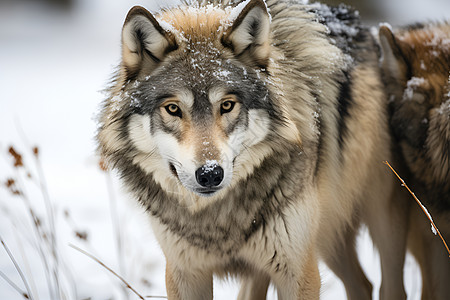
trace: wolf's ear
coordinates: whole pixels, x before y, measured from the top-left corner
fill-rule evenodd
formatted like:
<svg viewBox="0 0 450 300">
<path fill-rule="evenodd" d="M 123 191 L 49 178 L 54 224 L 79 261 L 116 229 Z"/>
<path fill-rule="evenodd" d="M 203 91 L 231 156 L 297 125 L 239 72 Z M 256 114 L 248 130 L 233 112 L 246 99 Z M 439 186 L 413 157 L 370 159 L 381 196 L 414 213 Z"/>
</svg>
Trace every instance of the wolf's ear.
<svg viewBox="0 0 450 300">
<path fill-rule="evenodd" d="M 266 67 L 269 59 L 270 51 L 270 17 L 265 4 L 263 0 L 251 0 L 240 12 L 234 20 L 231 20 L 232 24 L 224 34 L 222 42 L 225 46 L 231 49 L 236 57 L 245 63 L 262 67 Z M 235 9 L 239 9 L 238 5 Z"/>
<path fill-rule="evenodd" d="M 399 81 L 403 80 L 406 74 L 407 68 L 405 43 L 396 38 L 388 26 L 382 25 L 379 30 L 379 38 L 382 51 L 381 66 L 385 74 L 386 74 Z"/>
<path fill-rule="evenodd" d="M 174 35 L 170 32 L 163 29 L 153 15 L 144 8 L 139 6 L 134 6 L 128 13 L 122 29 L 122 55 L 123 65 L 126 71 L 128 79 L 134 77 L 144 68 L 151 70 L 171 51 L 176 49 L 177 46 Z"/>
</svg>

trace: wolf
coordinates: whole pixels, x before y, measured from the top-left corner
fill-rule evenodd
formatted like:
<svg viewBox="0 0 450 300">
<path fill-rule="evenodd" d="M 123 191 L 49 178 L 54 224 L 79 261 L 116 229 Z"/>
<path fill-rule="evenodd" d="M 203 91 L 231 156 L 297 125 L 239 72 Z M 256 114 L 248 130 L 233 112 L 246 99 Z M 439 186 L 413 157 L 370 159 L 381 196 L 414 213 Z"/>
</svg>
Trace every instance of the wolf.
<svg viewBox="0 0 450 300">
<path fill-rule="evenodd" d="M 416 24 L 399 29 L 394 32 L 387 26 L 380 27 L 379 33 L 383 56 L 382 62 L 383 73 L 390 97 L 390 122 L 401 159 L 406 168 L 404 175 L 406 182 L 428 209 L 435 220 L 440 232 L 448 241 L 450 237 L 450 84 L 450 25 L 447 21 L 440 23 Z M 450 264 L 447 252 L 439 239 L 432 234 L 428 220 L 419 207 L 414 205 L 409 214 L 409 233 L 408 242 L 409 248 L 419 263 L 422 274 L 422 299 L 447 299 L 450 292 Z"/>
<path fill-rule="evenodd" d="M 323 259 L 344 282 L 350 299 L 370 299 L 372 287 L 360 267 L 354 247 L 355 232 L 361 222 L 366 223 L 380 251 L 384 276 L 382 287 L 386 299 L 404 299 L 403 280 L 397 281 L 396 261 L 403 258 L 405 250 L 392 247 L 393 234 L 390 204 L 393 182 L 381 161 L 390 160 L 390 136 L 388 128 L 386 96 L 382 85 L 376 45 L 369 31 L 360 24 L 356 14 L 343 7 L 333 9 L 320 5 L 307 5 L 300 1 L 268 0 L 224 1 L 191 1 L 155 14 L 137 5 L 128 12 L 122 30 L 122 60 L 101 110 L 97 137 L 100 155 L 119 173 L 125 186 L 147 211 L 156 237 L 166 258 L 166 286 L 168 299 L 212 299 L 212 276 L 238 275 L 243 283 L 238 299 L 264 299 L 269 283 L 274 283 L 280 299 L 318 299 L 320 294 L 319 258 Z M 398 240 L 406 236 L 400 231 Z"/>
</svg>

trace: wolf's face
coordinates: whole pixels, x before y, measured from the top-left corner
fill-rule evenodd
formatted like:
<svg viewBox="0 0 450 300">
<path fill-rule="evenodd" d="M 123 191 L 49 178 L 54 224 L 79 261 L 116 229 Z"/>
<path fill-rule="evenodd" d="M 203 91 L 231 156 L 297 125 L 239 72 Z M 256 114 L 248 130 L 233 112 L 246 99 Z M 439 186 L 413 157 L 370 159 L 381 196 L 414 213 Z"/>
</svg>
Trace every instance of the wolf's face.
<svg viewBox="0 0 450 300">
<path fill-rule="evenodd" d="M 142 104 L 139 111 L 131 116 L 128 128 L 131 141 L 137 149 L 150 154 L 156 152 L 163 158 L 167 176 L 172 176 L 181 182 L 184 187 L 203 196 L 211 195 L 231 183 L 235 158 L 246 148 L 251 147 L 264 139 L 269 131 L 270 117 L 268 111 L 268 91 L 261 80 L 252 77 L 242 69 L 224 61 L 214 60 L 222 63 L 222 67 L 217 66 L 211 73 L 200 70 L 205 79 L 196 78 L 191 71 L 191 59 L 189 54 L 182 58 L 168 64 L 163 72 L 151 76 L 146 80 L 139 82 L 132 93 L 137 101 Z M 202 68 L 200 60 L 198 68 Z"/>
<path fill-rule="evenodd" d="M 254 166 L 261 162 L 261 158 L 252 155 L 252 148 L 269 137 L 272 127 L 283 119 L 282 114 L 273 102 L 266 71 L 269 60 L 269 16 L 262 0 L 254 0 L 235 8 L 227 10 L 207 7 L 170 10 L 158 16 L 158 20 L 142 7 L 136 7 L 130 10 L 125 22 L 122 35 L 123 60 L 121 74 L 123 85 L 110 101 L 116 104 L 126 122 L 128 141 L 117 142 L 110 148 L 131 147 L 135 163 L 167 189 L 175 181 L 188 190 L 202 196 L 210 196 L 230 185 L 234 178 L 236 168 L 248 168 L 240 163 L 239 157 L 248 152 Z M 103 134 L 109 138 L 115 134 Z M 117 118 L 112 114 L 111 119 Z"/>
</svg>

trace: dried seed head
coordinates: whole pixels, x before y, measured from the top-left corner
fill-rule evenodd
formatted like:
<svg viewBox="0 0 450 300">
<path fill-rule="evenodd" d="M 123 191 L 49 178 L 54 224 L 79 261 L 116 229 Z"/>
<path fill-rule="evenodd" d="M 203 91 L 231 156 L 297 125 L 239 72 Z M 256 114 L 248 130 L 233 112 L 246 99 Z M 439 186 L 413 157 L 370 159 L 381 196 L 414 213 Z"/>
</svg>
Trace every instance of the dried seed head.
<svg viewBox="0 0 450 300">
<path fill-rule="evenodd" d="M 22 193 L 21 191 L 17 189 L 16 185 L 16 181 L 14 179 L 10 178 L 8 178 L 4 184 L 5 186 L 13 195 L 20 196 L 22 195 Z"/>
<path fill-rule="evenodd" d="M 23 167 L 23 164 L 22 155 L 21 155 L 15 150 L 13 146 L 10 146 L 9 150 L 8 150 L 10 154 L 14 159 L 14 167 Z"/>
<path fill-rule="evenodd" d="M 102 157 L 99 161 L 99 167 L 102 171 L 106 172 L 108 171 L 108 167 L 106 162 Z"/>
<path fill-rule="evenodd" d="M 88 235 L 86 231 L 75 231 L 75 233 L 76 237 L 82 240 L 87 241 L 88 237 Z"/>
<path fill-rule="evenodd" d="M 7 179 L 7 180 L 5 184 L 6 187 L 9 188 L 13 187 L 15 184 L 15 180 L 11 178 Z"/>
<path fill-rule="evenodd" d="M 41 218 L 35 217 L 34 222 L 36 226 L 36 227 L 40 227 L 42 223 L 40 219 Z"/>
<path fill-rule="evenodd" d="M 39 149 L 36 145 L 35 148 L 34 146 L 32 150 L 33 152 L 33 153 L 37 158 L 39 154 Z"/>
<path fill-rule="evenodd" d="M 150 287 L 152 286 L 151 282 L 147 279 L 145 278 L 141 278 L 141 283 L 145 286 Z"/>
<path fill-rule="evenodd" d="M 16 196 L 21 196 L 22 194 L 19 190 L 13 189 L 11 189 L 11 193 Z"/>
</svg>

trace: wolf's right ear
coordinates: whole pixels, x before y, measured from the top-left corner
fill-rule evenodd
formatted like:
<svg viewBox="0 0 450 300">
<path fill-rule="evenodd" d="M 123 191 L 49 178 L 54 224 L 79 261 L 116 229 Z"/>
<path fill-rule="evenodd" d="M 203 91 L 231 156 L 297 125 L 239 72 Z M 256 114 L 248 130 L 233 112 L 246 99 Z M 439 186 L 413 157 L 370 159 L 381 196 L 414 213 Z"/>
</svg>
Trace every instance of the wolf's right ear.
<svg viewBox="0 0 450 300">
<path fill-rule="evenodd" d="M 388 26 L 381 25 L 379 29 L 379 38 L 382 52 L 381 63 L 382 70 L 384 71 L 384 74 L 388 75 L 393 78 L 398 80 L 402 80 L 405 75 L 407 70 L 407 66 L 405 54 L 404 43 L 397 39 Z"/>
<path fill-rule="evenodd" d="M 166 55 L 177 48 L 177 46 L 174 35 L 170 32 L 163 29 L 153 15 L 144 8 L 139 6 L 134 6 L 128 13 L 122 29 L 122 60 L 126 73 L 127 79 L 135 77 L 144 68 L 151 70 L 155 68 L 158 63 L 163 60 Z"/>
</svg>

